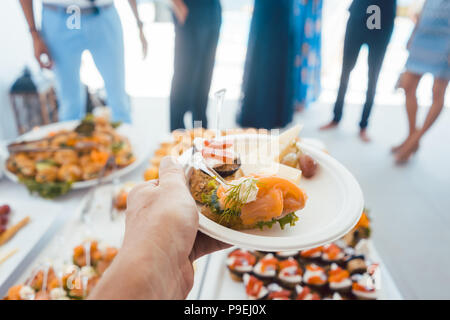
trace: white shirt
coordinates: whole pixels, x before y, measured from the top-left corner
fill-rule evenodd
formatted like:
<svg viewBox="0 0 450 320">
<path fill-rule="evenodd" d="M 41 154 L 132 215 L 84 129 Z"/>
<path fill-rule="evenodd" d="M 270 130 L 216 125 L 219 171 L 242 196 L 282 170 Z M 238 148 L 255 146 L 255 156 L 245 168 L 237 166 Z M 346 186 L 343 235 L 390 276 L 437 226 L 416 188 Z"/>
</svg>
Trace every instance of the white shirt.
<svg viewBox="0 0 450 320">
<path fill-rule="evenodd" d="M 92 1 L 86 0 L 42 0 L 43 5 L 44 4 L 48 4 L 55 5 L 63 7 L 68 7 L 72 5 L 76 5 L 80 7 L 81 8 L 87 8 L 92 7 Z M 96 6 L 101 7 L 106 5 L 113 4 L 114 0 L 95 0 L 94 3 Z"/>
</svg>

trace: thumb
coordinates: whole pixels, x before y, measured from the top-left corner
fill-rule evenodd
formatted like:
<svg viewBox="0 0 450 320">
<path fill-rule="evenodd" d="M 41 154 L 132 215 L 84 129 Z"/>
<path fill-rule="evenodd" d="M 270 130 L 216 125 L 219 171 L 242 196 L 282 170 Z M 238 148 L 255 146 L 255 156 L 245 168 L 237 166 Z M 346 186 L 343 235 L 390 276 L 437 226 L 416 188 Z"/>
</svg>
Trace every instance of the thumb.
<svg viewBox="0 0 450 320">
<path fill-rule="evenodd" d="M 159 169 L 159 185 L 163 188 L 169 187 L 170 188 L 177 188 L 181 187 L 186 188 L 186 182 L 185 175 L 183 171 L 182 167 L 178 162 L 176 158 L 171 156 L 165 156 L 161 161 Z"/>
</svg>

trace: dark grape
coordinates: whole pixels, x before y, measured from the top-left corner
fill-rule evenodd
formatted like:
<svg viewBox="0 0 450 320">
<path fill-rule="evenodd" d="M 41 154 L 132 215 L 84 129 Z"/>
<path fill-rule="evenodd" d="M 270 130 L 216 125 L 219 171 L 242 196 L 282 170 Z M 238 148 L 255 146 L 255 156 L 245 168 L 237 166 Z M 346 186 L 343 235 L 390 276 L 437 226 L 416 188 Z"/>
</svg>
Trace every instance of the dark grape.
<svg viewBox="0 0 450 320">
<path fill-rule="evenodd" d="M 300 154 L 299 159 L 300 169 L 302 170 L 302 174 L 305 178 L 309 178 L 313 177 L 316 173 L 318 165 L 317 164 L 315 160 L 310 156 L 306 154 Z"/>
<path fill-rule="evenodd" d="M 0 215 L 4 215 L 9 214 L 11 210 L 10 209 L 9 205 L 4 205 L 0 206 Z"/>
</svg>

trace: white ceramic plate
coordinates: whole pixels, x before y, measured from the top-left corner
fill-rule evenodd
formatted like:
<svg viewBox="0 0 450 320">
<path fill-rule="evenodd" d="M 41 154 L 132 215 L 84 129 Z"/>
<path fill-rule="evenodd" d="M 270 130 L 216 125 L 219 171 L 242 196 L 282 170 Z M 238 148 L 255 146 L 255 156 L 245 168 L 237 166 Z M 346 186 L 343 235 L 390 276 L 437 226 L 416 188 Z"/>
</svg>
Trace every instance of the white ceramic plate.
<svg viewBox="0 0 450 320">
<path fill-rule="evenodd" d="M 104 182 L 112 181 L 114 178 L 118 178 L 129 173 L 138 167 L 145 159 L 149 150 L 146 146 L 146 143 L 143 143 L 131 125 L 123 124 L 116 129 L 119 134 L 128 138 L 132 146 L 134 155 L 135 155 L 136 159 L 133 163 L 128 166 L 118 170 L 112 174 L 109 175 L 104 178 Z M 45 137 L 51 132 L 62 130 L 73 130 L 81 121 L 69 121 L 65 122 L 60 122 L 40 127 L 21 136 L 16 141 L 22 141 L 39 139 Z M 72 184 L 72 189 L 81 189 L 90 187 L 96 184 L 98 180 L 95 179 L 91 180 L 76 182 Z M 11 172 L 5 169 L 5 175 L 11 180 L 15 182 L 20 182 L 17 176 Z"/>
<path fill-rule="evenodd" d="M 362 192 L 358 183 L 351 173 L 340 163 L 329 155 L 309 143 L 302 143 L 302 149 L 313 157 L 319 163 L 319 169 L 314 177 L 310 179 L 302 178 L 299 186 L 306 192 L 308 198 L 305 208 L 296 213 L 299 218 L 295 226 L 285 226 L 284 231 L 277 224 L 270 228 L 237 231 L 223 226 L 209 219 L 203 215 L 199 214 L 199 229 L 204 233 L 218 240 L 245 248 L 264 251 L 276 251 L 301 250 L 316 247 L 339 239 L 351 230 L 357 223 L 362 213 L 364 204 Z M 192 151 L 188 151 L 179 158 L 183 162 Z M 248 138 L 249 135 L 233 136 L 237 139 Z"/>
</svg>

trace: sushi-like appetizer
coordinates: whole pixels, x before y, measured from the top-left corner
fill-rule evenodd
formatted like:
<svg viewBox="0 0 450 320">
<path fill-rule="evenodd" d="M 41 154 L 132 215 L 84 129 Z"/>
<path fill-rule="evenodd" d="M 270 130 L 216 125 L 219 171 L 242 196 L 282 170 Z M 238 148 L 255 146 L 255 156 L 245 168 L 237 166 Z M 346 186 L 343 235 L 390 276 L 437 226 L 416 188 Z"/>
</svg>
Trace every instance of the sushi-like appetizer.
<svg viewBox="0 0 450 320">
<path fill-rule="evenodd" d="M 333 263 L 342 264 L 345 254 L 344 252 L 340 247 L 333 243 L 323 246 L 323 250 L 321 258 L 324 263 L 327 264 Z"/>
<path fill-rule="evenodd" d="M 343 237 L 343 239 L 346 243 L 349 246 L 354 247 L 363 239 L 367 239 L 369 238 L 371 234 L 370 219 L 368 215 L 368 211 L 369 210 L 365 209 L 362 214 L 360 219 L 355 227 L 347 234 Z"/>
<path fill-rule="evenodd" d="M 4 299 L 7 300 L 34 300 L 35 298 L 36 292 L 32 287 L 28 285 L 24 285 L 20 284 L 21 285 L 16 285 L 10 288 L 9 289 L 7 295 Z"/>
<path fill-rule="evenodd" d="M 258 263 L 254 266 L 253 271 L 253 273 L 256 277 L 264 282 L 264 284 L 267 284 L 275 280 L 277 273 L 279 260 L 274 257 L 274 255 L 270 253 L 258 261 Z"/>
<path fill-rule="evenodd" d="M 362 255 L 358 255 L 356 256 L 352 256 L 347 259 L 346 262 L 347 269 L 351 275 L 358 274 L 362 274 L 366 272 L 367 271 L 367 267 L 364 256 Z"/>
<path fill-rule="evenodd" d="M 269 252 L 256 250 L 252 252 L 254 253 L 254 255 L 258 258 L 256 259 L 261 259 L 265 257 L 266 255 L 270 253 L 276 255 L 275 252 Z"/>
<path fill-rule="evenodd" d="M 344 300 L 344 299 L 338 292 L 334 292 L 333 294 L 324 298 L 323 300 Z"/>
<path fill-rule="evenodd" d="M 245 273 L 251 273 L 255 264 L 257 260 L 254 254 L 246 250 L 242 249 L 237 249 L 229 253 L 226 262 L 227 267 L 230 273 L 230 275 L 233 280 L 241 282 L 242 278 Z"/>
<path fill-rule="evenodd" d="M 327 282 L 328 278 L 325 269 L 315 264 L 309 264 L 305 266 L 305 271 L 303 277 L 303 283 L 308 286 L 320 292 L 322 292 L 326 290 L 327 286 Z"/>
<path fill-rule="evenodd" d="M 321 299 L 320 295 L 316 292 L 313 292 L 308 286 L 304 286 L 298 285 L 295 288 L 295 295 L 296 293 L 295 299 L 298 300 L 319 300 Z"/>
<path fill-rule="evenodd" d="M 251 300 L 261 300 L 265 299 L 268 295 L 269 292 L 267 288 L 265 287 L 263 282 L 254 276 L 247 273 L 243 275 L 243 280 L 245 285 L 247 297 Z"/>
<path fill-rule="evenodd" d="M 303 249 L 300 253 L 300 258 L 301 262 L 306 263 L 320 263 L 323 250 L 323 246 L 320 246 L 315 248 L 304 250 Z"/>
<path fill-rule="evenodd" d="M 365 274 L 361 276 L 360 275 L 358 280 L 352 284 L 352 293 L 357 299 L 362 300 L 376 300 L 378 297 L 378 292 L 375 285 L 373 280 L 370 276 L 369 274 Z"/>
<path fill-rule="evenodd" d="M 268 300 L 291 300 L 292 295 L 292 291 L 291 290 L 287 290 L 280 286 L 280 285 L 276 283 L 272 283 L 267 286 L 269 293 L 267 297 Z"/>
<path fill-rule="evenodd" d="M 275 257 L 280 260 L 284 260 L 290 258 L 292 258 L 297 259 L 299 255 L 299 251 L 280 251 L 282 252 L 277 252 L 275 253 Z"/>
<path fill-rule="evenodd" d="M 334 292 L 338 292 L 342 294 L 350 293 L 352 286 L 352 281 L 350 278 L 350 273 L 346 270 L 341 268 L 337 264 L 333 263 L 328 273 L 328 281 L 330 290 Z"/>
<path fill-rule="evenodd" d="M 277 278 L 281 285 L 286 288 L 294 289 L 296 285 L 301 284 L 303 272 L 298 263 L 294 258 L 291 257 L 287 259 L 279 262 L 279 272 Z"/>
</svg>

